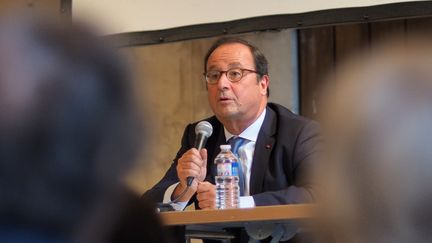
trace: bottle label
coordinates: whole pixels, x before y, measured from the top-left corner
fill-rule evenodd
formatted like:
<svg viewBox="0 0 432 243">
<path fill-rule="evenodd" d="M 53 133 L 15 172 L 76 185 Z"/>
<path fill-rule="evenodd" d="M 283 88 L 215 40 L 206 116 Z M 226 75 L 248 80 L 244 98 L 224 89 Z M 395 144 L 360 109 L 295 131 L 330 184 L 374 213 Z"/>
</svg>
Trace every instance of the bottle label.
<svg viewBox="0 0 432 243">
<path fill-rule="evenodd" d="M 238 162 L 234 162 L 233 164 L 232 162 L 232 176 L 239 176 L 239 170 L 238 166 L 239 168 L 239 164 Z"/>
<path fill-rule="evenodd" d="M 218 164 L 217 165 L 217 175 L 220 176 L 232 176 L 232 167 L 231 163 L 220 163 Z"/>
</svg>

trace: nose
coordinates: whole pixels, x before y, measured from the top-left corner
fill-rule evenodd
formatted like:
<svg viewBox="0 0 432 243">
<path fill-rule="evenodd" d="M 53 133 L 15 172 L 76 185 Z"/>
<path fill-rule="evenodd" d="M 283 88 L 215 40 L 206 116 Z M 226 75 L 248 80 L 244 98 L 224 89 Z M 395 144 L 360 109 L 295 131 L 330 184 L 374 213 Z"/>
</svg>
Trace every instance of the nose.
<svg viewBox="0 0 432 243">
<path fill-rule="evenodd" d="M 218 80 L 217 85 L 220 90 L 224 90 L 229 88 L 231 83 L 228 79 L 226 73 L 222 73 Z"/>
</svg>

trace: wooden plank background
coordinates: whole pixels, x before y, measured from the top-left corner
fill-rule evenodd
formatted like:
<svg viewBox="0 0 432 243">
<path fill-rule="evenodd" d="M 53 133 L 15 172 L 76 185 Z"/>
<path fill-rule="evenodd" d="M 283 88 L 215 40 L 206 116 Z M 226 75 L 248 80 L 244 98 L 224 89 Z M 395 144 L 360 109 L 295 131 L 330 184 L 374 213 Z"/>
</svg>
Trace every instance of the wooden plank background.
<svg viewBox="0 0 432 243">
<path fill-rule="evenodd" d="M 359 51 L 367 51 L 368 47 L 372 47 L 378 43 L 390 38 L 395 39 L 399 38 L 402 39 L 410 38 L 418 33 L 432 33 L 432 17 L 423 18 L 403 19 L 364 23 L 347 24 L 304 29 L 298 30 L 300 91 L 300 113 L 305 116 L 316 119 L 319 112 L 317 103 L 319 99 L 320 89 L 324 84 L 324 79 L 337 74 L 337 66 L 347 58 Z"/>
</svg>

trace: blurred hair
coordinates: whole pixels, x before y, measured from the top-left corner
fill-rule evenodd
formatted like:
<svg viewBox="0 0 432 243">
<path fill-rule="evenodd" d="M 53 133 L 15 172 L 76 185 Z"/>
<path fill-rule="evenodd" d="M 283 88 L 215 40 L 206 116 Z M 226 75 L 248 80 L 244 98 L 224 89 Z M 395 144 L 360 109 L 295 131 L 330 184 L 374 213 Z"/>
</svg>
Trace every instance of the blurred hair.
<svg viewBox="0 0 432 243">
<path fill-rule="evenodd" d="M 255 46 L 249 42 L 243 39 L 236 37 L 225 37 L 219 39 L 211 46 L 206 55 L 204 61 L 204 72 L 207 72 L 207 63 L 210 56 L 217 48 L 223 45 L 230 44 L 241 44 L 247 46 L 251 52 L 255 66 L 255 69 L 257 73 L 258 80 L 259 82 L 264 75 L 268 75 L 268 62 L 266 58 L 262 52 Z M 267 97 L 268 97 L 270 93 L 269 88 L 267 88 Z"/>
<path fill-rule="evenodd" d="M 131 78 L 120 56 L 89 28 L 82 24 L 62 23 L 37 17 L 23 17 L 0 20 L 0 94 L 0 224 L 41 229 L 62 234 L 71 233 L 90 212 L 101 195 L 119 185 L 121 178 L 134 160 L 139 145 L 142 128 L 134 107 L 130 91 Z"/>
<path fill-rule="evenodd" d="M 430 242 L 432 238 L 431 228 L 432 224 L 432 188 L 430 181 L 432 170 L 432 108 L 432 55 L 431 38 L 419 37 L 400 42 L 386 42 L 361 56 L 354 58 L 337 72 L 336 83 L 330 82 L 324 101 L 325 106 L 321 118 L 326 144 L 326 154 L 320 176 L 323 181 L 321 198 L 325 212 L 325 225 L 334 232 L 337 242 Z"/>
</svg>

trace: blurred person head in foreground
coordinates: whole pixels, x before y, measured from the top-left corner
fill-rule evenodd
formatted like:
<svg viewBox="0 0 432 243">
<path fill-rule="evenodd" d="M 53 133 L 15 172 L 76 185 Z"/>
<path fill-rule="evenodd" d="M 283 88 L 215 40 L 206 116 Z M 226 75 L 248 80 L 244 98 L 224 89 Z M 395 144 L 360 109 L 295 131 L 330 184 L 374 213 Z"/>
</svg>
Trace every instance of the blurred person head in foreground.
<svg viewBox="0 0 432 243">
<path fill-rule="evenodd" d="M 118 209 L 123 206 L 118 198 L 122 178 L 134 160 L 141 141 L 137 138 L 142 135 L 142 127 L 135 111 L 130 91 L 130 74 L 118 54 L 84 25 L 58 22 L 43 18 L 22 17 L 2 19 L 0 24 L 0 237 L 2 242 L 27 242 L 40 239 L 51 241 L 109 242 L 114 236 L 109 234 L 119 229 L 116 224 L 133 222 L 119 222 L 129 213 Z"/>
<path fill-rule="evenodd" d="M 325 173 L 321 173 L 323 179 L 321 198 L 325 214 L 325 224 L 335 238 L 335 242 L 432 242 L 432 185 L 431 181 L 432 169 L 432 53 L 431 38 L 410 38 L 404 42 L 394 43 L 386 43 L 355 59 L 340 69 L 336 76 L 336 83 L 329 84 L 322 120 L 323 129 L 326 142 Z"/>
</svg>

